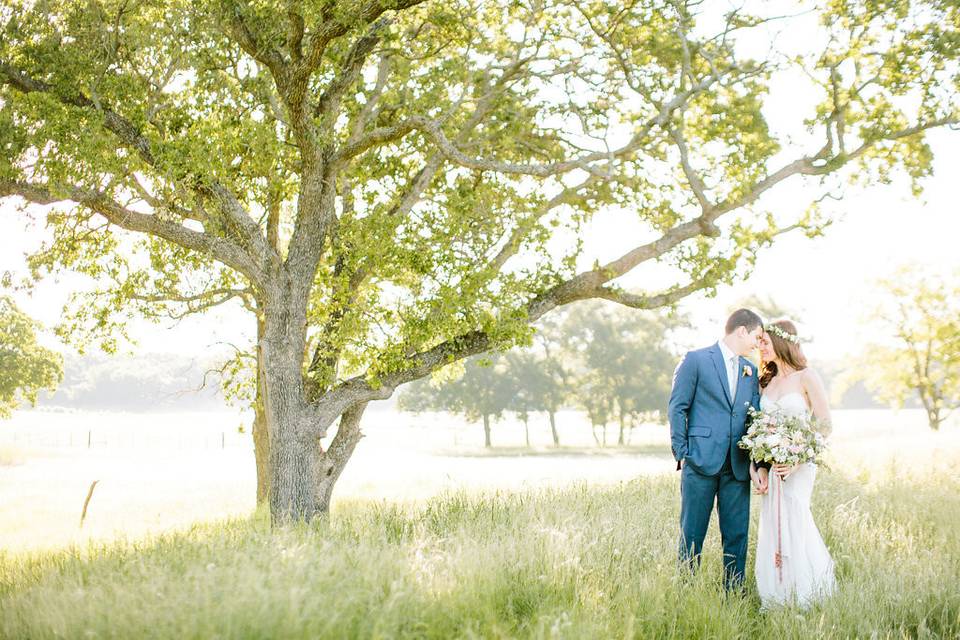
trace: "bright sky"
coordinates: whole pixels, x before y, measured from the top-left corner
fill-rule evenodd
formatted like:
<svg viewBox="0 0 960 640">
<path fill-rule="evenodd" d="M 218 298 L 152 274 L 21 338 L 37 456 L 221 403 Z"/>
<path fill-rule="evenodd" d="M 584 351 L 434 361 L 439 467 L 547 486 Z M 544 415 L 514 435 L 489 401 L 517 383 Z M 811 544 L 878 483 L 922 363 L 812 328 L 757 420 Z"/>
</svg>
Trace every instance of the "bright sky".
<svg viewBox="0 0 960 640">
<path fill-rule="evenodd" d="M 825 203 L 825 210 L 836 220 L 820 238 L 809 239 L 798 231 L 778 238 L 773 246 L 760 252 L 755 270 L 747 280 L 720 289 L 714 299 L 700 294 L 689 297 L 679 307 L 691 315 L 697 328 L 688 338 L 688 347 L 705 346 L 722 335 L 727 310 L 751 294 L 771 298 L 781 306 L 796 311 L 798 330 L 812 342 L 803 346 L 810 357 L 831 361 L 859 351 L 868 339 L 878 336 L 865 317 L 879 294 L 872 285 L 876 279 L 891 274 L 900 264 L 914 264 L 945 273 L 960 268 L 958 190 L 955 167 L 960 166 L 960 132 L 942 131 L 930 136 L 935 156 L 935 174 L 925 182 L 925 191 L 919 199 L 913 197 L 905 180 L 867 189 L 849 188 L 842 200 Z M 590 230 L 586 265 L 595 257 L 600 260 L 617 257 L 631 246 L 629 217 L 618 215 L 597 220 Z M 785 183 L 765 202 L 773 210 L 800 211 L 817 194 L 799 183 Z M 644 288 L 643 273 L 656 280 L 656 271 L 650 270 L 620 279 L 626 289 Z"/>
<path fill-rule="evenodd" d="M 680 306 L 693 317 L 697 329 L 688 337 L 690 347 L 703 346 L 720 336 L 727 309 L 749 294 L 772 298 L 782 306 L 797 310 L 799 331 L 813 341 L 805 349 L 814 359 L 835 360 L 858 351 L 875 332 L 863 318 L 875 298 L 871 283 L 903 263 L 914 263 L 945 272 L 960 267 L 957 172 L 960 161 L 960 131 L 937 131 L 929 137 L 935 154 L 934 176 L 925 182 L 925 192 L 920 199 L 912 197 L 905 180 L 869 189 L 847 188 L 842 201 L 827 201 L 824 208 L 836 220 L 823 237 L 811 240 L 796 232 L 778 239 L 774 247 L 761 252 L 754 274 L 748 280 L 720 290 L 716 298 L 694 295 Z M 219 340 L 247 345 L 255 329 L 252 318 L 235 305 L 201 317 L 188 319 L 173 327 L 170 322 L 157 326 L 143 322 L 134 323 L 131 333 L 141 341 L 141 350 L 195 353 L 212 348 Z M 36 209 L 39 223 L 28 228 L 25 217 L 12 203 L 0 205 L 0 271 L 24 272 L 23 252 L 36 248 L 45 236 L 40 209 Z M 631 237 L 631 225 L 642 231 L 628 212 L 610 212 L 594 220 L 586 232 L 586 254 L 580 266 L 615 258 L 636 244 L 638 235 Z M 49 325 L 55 322 L 70 291 L 85 284 L 85 280 L 73 276 L 42 283 L 32 299 L 18 294 L 18 303 L 30 315 Z M 765 207 L 789 217 L 802 211 L 821 192 L 798 181 L 783 184 L 762 201 Z M 800 123 L 810 107 L 787 85 L 776 86 L 766 114 L 773 122 Z M 628 276 L 620 281 L 627 289 L 635 287 L 657 290 L 662 287 L 655 267 Z M 802 45 L 811 35 L 805 30 L 795 30 L 786 44 Z"/>
</svg>

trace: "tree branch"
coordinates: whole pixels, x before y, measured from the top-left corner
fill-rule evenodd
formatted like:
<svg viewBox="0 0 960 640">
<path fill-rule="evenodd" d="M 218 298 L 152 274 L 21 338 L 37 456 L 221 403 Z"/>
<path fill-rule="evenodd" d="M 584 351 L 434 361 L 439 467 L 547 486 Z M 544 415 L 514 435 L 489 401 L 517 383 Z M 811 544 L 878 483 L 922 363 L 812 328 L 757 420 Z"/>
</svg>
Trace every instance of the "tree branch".
<svg viewBox="0 0 960 640">
<path fill-rule="evenodd" d="M 111 109 L 95 102 L 80 92 L 67 96 L 60 94 L 49 84 L 32 78 L 27 74 L 5 62 L 0 60 L 0 83 L 6 84 L 23 93 L 46 93 L 52 95 L 59 101 L 65 105 L 94 110 L 102 114 L 105 127 L 136 152 L 149 166 L 155 166 L 156 162 L 149 142 L 134 125 Z"/>
<path fill-rule="evenodd" d="M 287 83 L 287 66 L 280 52 L 263 42 L 247 22 L 242 12 L 241 2 L 233 3 L 232 10 L 228 9 L 224 15 L 227 27 L 226 31 L 241 47 L 246 53 L 269 69 L 278 87 L 282 88 Z"/>
<path fill-rule="evenodd" d="M 668 130 L 671 137 L 674 141 L 679 151 L 681 160 L 681 166 L 690 187 L 700 205 L 702 211 L 705 213 L 712 209 L 713 205 L 706 193 L 707 188 L 702 178 L 690 164 L 688 151 L 685 140 L 683 136 L 683 126 L 682 121 L 675 127 L 670 127 Z"/>
<path fill-rule="evenodd" d="M 640 148 L 651 130 L 668 122 L 674 112 L 686 105 L 691 97 L 707 89 L 723 76 L 718 75 L 708 77 L 662 105 L 658 114 L 650 118 L 627 143 L 615 150 L 591 152 L 569 161 L 543 164 L 527 164 L 505 163 L 469 157 L 445 136 L 437 120 L 415 115 L 394 125 L 377 128 L 358 140 L 343 146 L 333 156 L 330 162 L 341 163 L 374 147 L 400 139 L 411 131 L 417 130 L 434 142 L 442 155 L 449 160 L 464 167 L 503 173 L 547 177 L 569 172 L 578 169 L 606 178 L 610 177 L 610 169 L 597 167 L 591 163 L 602 161 L 625 160 Z"/>
<path fill-rule="evenodd" d="M 366 0 L 358 10 L 351 14 L 349 21 L 342 21 L 340 17 L 335 16 L 325 21 L 308 37 L 303 58 L 293 72 L 294 82 L 299 82 L 301 76 L 309 76 L 319 65 L 326 49 L 330 42 L 346 33 L 357 24 L 368 24 L 374 21 L 388 10 L 401 11 L 420 4 L 426 0 Z"/>
<path fill-rule="evenodd" d="M 709 212 L 675 227 L 653 242 L 637 247 L 617 259 L 597 268 L 576 275 L 530 300 L 524 310 L 527 322 L 533 322 L 554 308 L 582 299 L 602 297 L 633 306 L 648 308 L 661 301 L 666 305 L 708 285 L 705 279 L 699 279 L 684 286 L 653 296 L 640 296 L 618 292 L 602 285 L 625 274 L 641 263 L 662 255 L 684 241 L 702 235 L 717 235 L 716 220 L 724 214 L 751 203 L 772 187 L 793 175 L 819 175 L 836 169 L 844 163 L 862 154 L 876 141 L 866 142 L 856 151 L 827 165 L 827 169 L 815 165 L 813 157 L 804 157 L 788 164 L 756 183 L 750 191 L 739 199 L 713 207 Z M 396 387 L 424 376 L 449 363 L 488 350 L 492 345 L 492 338 L 480 330 L 471 330 L 411 356 L 412 367 L 385 376 L 374 386 L 361 376 L 348 379 L 331 391 L 345 409 L 358 401 L 388 398 Z M 956 122 L 954 118 L 944 118 L 908 128 L 887 136 L 885 140 L 897 139 L 918 133 L 930 128 Z M 791 225 L 775 232 L 780 233 L 795 229 L 799 225 Z"/>
<path fill-rule="evenodd" d="M 146 295 L 135 293 L 128 294 L 128 298 L 148 303 L 169 302 L 184 303 L 187 309 L 181 313 L 168 313 L 169 318 L 180 320 L 188 316 L 222 304 L 234 298 L 240 298 L 244 306 L 249 310 L 253 310 L 254 306 L 251 301 L 253 291 L 248 288 L 239 289 L 225 288 L 216 288 L 194 295 L 183 295 L 174 293 L 151 295 Z"/>
<path fill-rule="evenodd" d="M 4 62 L 0 62 L 0 83 L 6 84 L 23 93 L 43 92 L 51 95 L 64 105 L 85 109 L 92 109 L 103 115 L 105 128 L 115 134 L 127 147 L 132 149 L 151 167 L 158 168 L 156 160 L 149 141 L 131 122 L 100 102 L 95 102 L 79 92 L 71 95 L 63 95 L 51 85 L 35 79 Z M 253 264 L 266 259 L 269 255 L 258 225 L 247 213 L 235 195 L 218 182 L 209 187 L 203 187 L 202 183 L 193 189 L 199 194 L 214 199 L 227 220 L 241 230 L 241 236 L 253 252 L 246 261 Z M 243 252 L 242 247 L 234 246 L 236 251 Z M 179 209 L 175 206 L 171 206 L 172 212 Z"/>
<path fill-rule="evenodd" d="M 48 205 L 66 201 L 72 201 L 101 215 L 111 223 L 128 230 L 157 236 L 188 249 L 209 255 L 243 274 L 256 286 L 264 284 L 260 265 L 255 263 L 247 253 L 227 240 L 196 231 L 153 215 L 133 211 L 123 207 L 105 194 L 72 186 L 53 191 L 46 185 L 0 180 L 0 197 L 15 195 L 35 204 Z"/>
<path fill-rule="evenodd" d="M 302 58 L 302 42 L 304 35 L 305 26 L 303 17 L 298 11 L 298 2 L 295 0 L 287 0 L 288 31 L 287 34 L 287 48 L 292 61 L 298 64 Z"/>
<path fill-rule="evenodd" d="M 391 24 L 391 20 L 381 18 L 375 22 L 365 34 L 356 40 L 349 51 L 337 76 L 331 81 L 318 99 L 314 115 L 320 117 L 325 117 L 331 120 L 335 119 L 341 99 L 346 89 L 356 81 L 362 69 L 364 62 L 380 40 L 382 32 Z"/>
</svg>

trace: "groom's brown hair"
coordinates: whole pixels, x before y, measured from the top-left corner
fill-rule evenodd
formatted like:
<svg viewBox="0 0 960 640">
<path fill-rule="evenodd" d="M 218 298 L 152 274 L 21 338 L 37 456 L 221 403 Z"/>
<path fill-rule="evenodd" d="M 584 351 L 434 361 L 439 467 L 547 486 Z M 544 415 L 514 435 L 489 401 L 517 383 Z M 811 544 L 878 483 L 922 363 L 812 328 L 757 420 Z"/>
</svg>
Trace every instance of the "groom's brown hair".
<svg viewBox="0 0 960 640">
<path fill-rule="evenodd" d="M 744 307 L 733 312 L 728 318 L 725 329 L 727 335 L 732 334 L 739 326 L 744 326 L 748 332 L 752 331 L 762 325 L 762 319 L 754 312 Z"/>
</svg>

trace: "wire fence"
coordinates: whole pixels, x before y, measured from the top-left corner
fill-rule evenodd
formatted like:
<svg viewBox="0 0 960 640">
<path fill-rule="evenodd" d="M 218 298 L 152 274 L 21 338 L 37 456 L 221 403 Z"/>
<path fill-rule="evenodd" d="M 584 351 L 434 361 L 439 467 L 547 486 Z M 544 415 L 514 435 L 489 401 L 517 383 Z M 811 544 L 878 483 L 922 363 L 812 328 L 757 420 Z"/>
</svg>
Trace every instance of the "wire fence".
<svg viewBox="0 0 960 640">
<path fill-rule="evenodd" d="M 207 449 L 219 449 L 223 450 L 241 447 L 253 447 L 252 438 L 249 433 L 243 434 L 225 431 L 192 435 L 172 434 L 168 435 L 146 434 L 134 432 L 124 433 L 97 430 L 93 428 L 62 433 L 33 433 L 17 430 L 12 432 L 0 433 L 0 444 L 26 448 L 65 449 L 129 449 L 172 448 L 188 450 Z"/>
<path fill-rule="evenodd" d="M 0 445 L 17 448 L 40 449 L 98 450 L 109 449 L 143 449 L 224 450 L 253 447 L 249 418 L 242 414 L 223 412 L 144 413 L 120 412 L 70 412 L 33 410 L 16 412 L 11 419 L 0 424 Z"/>
</svg>

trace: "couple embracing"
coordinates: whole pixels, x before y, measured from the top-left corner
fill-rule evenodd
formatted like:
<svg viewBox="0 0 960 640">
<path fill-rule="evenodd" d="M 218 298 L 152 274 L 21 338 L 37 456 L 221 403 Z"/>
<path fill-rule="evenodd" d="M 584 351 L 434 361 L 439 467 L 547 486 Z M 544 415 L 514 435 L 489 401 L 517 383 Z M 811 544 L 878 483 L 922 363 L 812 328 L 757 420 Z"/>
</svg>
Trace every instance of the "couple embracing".
<svg viewBox="0 0 960 640">
<path fill-rule="evenodd" d="M 813 519 L 809 506 L 817 467 L 811 461 L 791 466 L 754 463 L 739 443 L 746 432 L 750 408 L 813 417 L 823 430 L 829 431 L 829 410 L 823 385 L 817 373 L 807 367 L 795 326 L 786 319 L 764 326 L 760 316 L 747 309 L 739 309 L 728 318 L 725 336 L 712 346 L 687 353 L 676 370 L 669 405 L 672 450 L 681 474 L 681 499 L 679 560 L 692 569 L 698 565 L 711 514 L 716 501 L 723 551 L 724 589 L 742 591 L 748 544 L 751 483 L 762 500 L 755 567 L 757 585 L 763 608 L 793 604 L 806 607 L 829 595 L 835 589 L 834 564 Z M 745 357 L 759 348 L 762 364 L 759 370 Z"/>
</svg>

